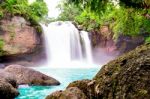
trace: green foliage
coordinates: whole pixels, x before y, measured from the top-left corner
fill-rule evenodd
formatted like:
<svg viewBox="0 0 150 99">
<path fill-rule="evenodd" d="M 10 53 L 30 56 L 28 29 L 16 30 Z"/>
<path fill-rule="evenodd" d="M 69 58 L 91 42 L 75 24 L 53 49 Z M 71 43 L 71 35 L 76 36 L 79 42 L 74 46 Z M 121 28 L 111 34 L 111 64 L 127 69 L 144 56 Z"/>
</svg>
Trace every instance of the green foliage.
<svg viewBox="0 0 150 99">
<path fill-rule="evenodd" d="M 3 49 L 4 43 L 3 39 L 0 39 L 0 56 L 2 56 L 4 52 Z"/>
<path fill-rule="evenodd" d="M 150 43 L 150 37 L 148 37 L 145 39 L 145 43 Z"/>
<path fill-rule="evenodd" d="M 68 0 L 68 2 L 71 2 L 72 4 L 72 2 L 78 5 L 81 5 L 85 8 L 91 9 L 90 10 L 95 12 L 98 13 L 102 10 L 105 10 L 105 8 L 107 4 L 109 1 L 110 0 Z"/>
<path fill-rule="evenodd" d="M 93 29 L 94 28 L 98 28 L 99 26 L 99 16 L 96 14 L 86 9 L 86 10 L 84 9 L 83 11 L 83 7 L 80 5 L 76 5 L 73 3 L 68 4 L 68 2 L 67 4 L 66 2 L 62 5 L 57 6 L 60 8 L 62 12 L 58 18 L 55 20 L 68 21 L 73 21 L 77 23 L 77 24 L 82 26 L 83 29 L 89 31 Z"/>
<path fill-rule="evenodd" d="M 70 14 L 73 15 L 69 20 L 77 22 L 80 25 L 86 30 L 90 31 L 93 30 L 98 29 L 101 27 L 99 26 L 107 25 L 112 31 L 114 35 L 114 39 L 116 39 L 121 35 L 135 36 L 139 35 L 148 34 L 150 33 L 150 9 L 148 9 L 150 4 L 150 1 L 148 0 L 119 0 L 119 2 L 115 2 L 118 4 L 114 4 L 113 1 L 109 0 L 68 0 L 69 4 L 70 2 L 73 4 L 68 7 L 67 5 L 63 6 L 64 8 L 62 14 L 64 16 L 63 19 L 64 20 L 68 18 L 69 14 L 64 13 L 65 11 L 68 12 L 70 11 L 67 9 L 71 8 L 72 13 Z M 74 11 L 76 10 L 75 5 L 76 5 L 81 9 L 79 14 L 75 14 Z M 150 40 L 147 38 L 146 42 L 149 42 Z"/>
<path fill-rule="evenodd" d="M 141 8 L 149 8 L 150 6 L 150 0 L 120 0 L 120 4 L 122 4 L 128 7 Z"/>
<path fill-rule="evenodd" d="M 89 12 L 85 10 L 85 11 L 80 14 L 80 15 L 75 17 L 75 21 L 80 25 L 82 25 L 83 29 L 89 31 L 93 30 L 94 29 L 99 28 L 100 23 L 99 25 L 100 20 L 99 15 L 98 17 L 95 13 Z"/>
<path fill-rule="evenodd" d="M 72 2 L 76 4 L 82 4 L 86 7 L 89 7 L 92 11 L 97 12 L 102 11 L 100 10 L 105 10 L 105 8 L 106 8 L 108 3 L 112 2 L 113 1 L 121 3 L 119 4 L 127 7 L 140 8 L 150 8 L 150 0 L 68 0 L 68 2 Z"/>
<path fill-rule="evenodd" d="M 45 3 L 41 1 L 37 1 L 39 2 L 35 2 L 30 5 L 29 4 L 29 9 L 30 13 L 29 14 L 30 18 L 36 20 L 34 21 L 39 21 L 42 17 L 43 19 L 46 14 L 47 16 L 48 10 Z"/>
<path fill-rule="evenodd" d="M 0 9 L 0 19 L 4 16 L 2 11 Z"/>
<path fill-rule="evenodd" d="M 30 5 L 28 4 L 28 0 L 5 0 L 0 6 L 0 7 L 2 14 L 0 14 L 1 15 L 5 14 L 4 15 L 4 16 L 11 15 L 11 16 L 18 15 L 22 16 L 28 20 L 32 21 L 32 23 L 36 23 L 42 19 L 43 17 L 47 15 L 48 11 L 48 9 L 46 5 L 42 0 L 38 0 Z"/>
<path fill-rule="evenodd" d="M 3 39 L 0 39 L 0 49 L 2 49 L 4 45 L 4 43 Z"/>
<path fill-rule="evenodd" d="M 78 6 L 76 6 L 76 5 L 72 3 L 68 4 L 69 3 L 63 2 L 65 3 L 61 5 L 61 4 L 58 6 L 62 12 L 61 13 L 57 19 L 57 20 L 66 21 L 74 21 L 75 19 L 74 18 L 79 15 L 80 15 L 81 12 L 82 14 L 82 9 Z"/>
<path fill-rule="evenodd" d="M 150 24 L 150 20 L 146 18 L 146 17 L 142 15 L 144 13 L 143 10 L 136 10 L 132 8 L 128 9 L 124 8 L 125 7 L 122 7 L 118 8 L 111 8 L 107 9 L 107 11 L 102 15 L 101 20 L 101 25 L 105 25 L 106 23 L 110 25 L 110 27 L 114 33 L 114 38 L 116 39 L 120 34 L 124 35 L 133 36 L 141 35 L 143 33 L 148 33 L 146 32 L 150 33 L 150 29 L 149 28 Z"/>
<path fill-rule="evenodd" d="M 11 13 L 9 14 L 13 15 L 17 13 L 20 14 L 21 13 L 25 14 L 23 13 L 26 12 L 28 4 L 28 1 L 26 0 L 20 0 L 22 1 L 18 0 L 5 0 L 4 3 L 3 1 L 1 5 L 0 5 L 3 10 L 3 13 L 6 14 Z"/>
</svg>

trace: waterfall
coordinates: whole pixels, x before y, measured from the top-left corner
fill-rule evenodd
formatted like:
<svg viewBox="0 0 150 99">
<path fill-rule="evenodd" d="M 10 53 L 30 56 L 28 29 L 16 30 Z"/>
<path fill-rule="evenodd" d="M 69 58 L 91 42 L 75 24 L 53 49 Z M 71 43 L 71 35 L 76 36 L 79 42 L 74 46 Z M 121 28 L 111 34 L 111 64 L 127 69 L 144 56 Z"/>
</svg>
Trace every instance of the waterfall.
<svg viewBox="0 0 150 99">
<path fill-rule="evenodd" d="M 80 32 L 82 40 L 82 41 L 84 48 L 83 46 L 84 50 L 82 51 L 84 51 L 86 60 L 91 63 L 93 62 L 92 55 L 91 43 L 89 37 L 88 32 L 84 31 L 82 31 Z"/>
<path fill-rule="evenodd" d="M 83 60 L 86 60 L 86 62 L 92 62 L 92 53 L 91 49 L 90 40 L 87 32 L 83 31 L 80 33 L 76 27 L 70 22 L 68 21 L 65 22 L 59 21 L 55 22 L 53 22 L 48 25 L 49 26 L 42 25 L 44 31 L 45 37 L 46 52 L 48 60 L 48 64 L 51 65 L 69 65 L 74 65 L 71 63 L 78 62 L 83 62 Z"/>
</svg>

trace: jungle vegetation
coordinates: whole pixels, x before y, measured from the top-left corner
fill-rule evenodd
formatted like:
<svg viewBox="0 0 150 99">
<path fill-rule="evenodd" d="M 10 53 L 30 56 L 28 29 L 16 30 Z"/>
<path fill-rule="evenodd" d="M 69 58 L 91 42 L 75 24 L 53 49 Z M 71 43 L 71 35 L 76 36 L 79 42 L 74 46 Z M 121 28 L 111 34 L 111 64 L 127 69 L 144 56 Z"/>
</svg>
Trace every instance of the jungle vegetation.
<svg viewBox="0 0 150 99">
<path fill-rule="evenodd" d="M 136 36 L 141 35 L 145 36 L 145 40 L 146 42 L 150 42 L 150 35 L 149 37 L 150 31 L 150 0 L 65 0 L 59 7 L 62 11 L 62 12 L 57 20 L 70 20 L 75 22 L 79 24 L 80 25 L 82 25 L 84 30 L 90 31 L 95 29 L 99 29 L 101 26 L 106 25 L 111 29 L 114 35 L 114 40 L 118 38 L 120 36 L 118 35 Z"/>
</svg>

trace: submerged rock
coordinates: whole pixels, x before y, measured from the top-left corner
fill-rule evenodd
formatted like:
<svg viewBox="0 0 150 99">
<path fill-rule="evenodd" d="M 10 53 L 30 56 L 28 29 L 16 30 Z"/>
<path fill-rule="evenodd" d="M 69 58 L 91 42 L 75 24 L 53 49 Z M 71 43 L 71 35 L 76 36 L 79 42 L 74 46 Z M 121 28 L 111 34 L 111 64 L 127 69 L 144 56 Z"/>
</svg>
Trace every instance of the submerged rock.
<svg viewBox="0 0 150 99">
<path fill-rule="evenodd" d="M 84 81 L 86 80 L 78 81 L 74 82 L 69 85 L 68 88 L 72 87 L 76 87 L 82 91 L 88 98 L 89 99 L 150 99 L 150 44 L 146 44 L 146 45 L 141 46 L 132 51 L 121 56 L 105 65 L 103 67 L 97 74 L 93 79 L 92 81 Z M 63 98 L 56 97 L 53 99 L 66 99 L 69 97 Z M 64 93 L 67 89 L 64 91 L 60 93 Z M 83 99 L 81 98 L 75 98 L 78 99 Z M 49 96 L 53 96 L 53 93 L 52 95 Z"/>
<path fill-rule="evenodd" d="M 59 91 L 55 92 L 45 98 L 48 99 L 88 99 L 84 93 L 79 89 L 76 87 L 72 87 L 68 88 L 64 91 Z"/>
<path fill-rule="evenodd" d="M 5 69 L 5 71 L 9 72 L 10 73 L 15 76 L 16 76 L 17 82 L 18 84 L 22 84 L 37 85 L 58 85 L 60 84 L 59 81 L 58 81 L 55 79 L 39 72 L 34 70 L 33 69 L 18 65 L 9 65 L 11 66 L 7 66 Z"/>
</svg>

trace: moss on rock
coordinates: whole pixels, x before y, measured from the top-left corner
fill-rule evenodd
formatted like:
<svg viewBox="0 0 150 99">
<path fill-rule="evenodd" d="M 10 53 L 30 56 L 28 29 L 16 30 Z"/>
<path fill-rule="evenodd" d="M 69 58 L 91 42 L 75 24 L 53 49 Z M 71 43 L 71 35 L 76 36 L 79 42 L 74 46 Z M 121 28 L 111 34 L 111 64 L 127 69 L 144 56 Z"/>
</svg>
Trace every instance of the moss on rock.
<svg viewBox="0 0 150 99">
<path fill-rule="evenodd" d="M 88 99 L 86 95 L 79 89 L 76 87 L 72 87 L 68 88 L 64 91 L 59 91 L 55 92 L 45 98 L 48 99 Z"/>
<path fill-rule="evenodd" d="M 95 89 L 95 94 L 96 94 L 98 98 L 107 99 L 140 99 L 144 98 L 145 99 L 149 99 L 150 97 L 150 56 L 150 44 L 148 44 L 139 47 L 132 51 L 121 56 L 105 65 L 94 78 L 95 82 L 96 80 Z"/>
<path fill-rule="evenodd" d="M 76 87 L 82 91 L 88 98 L 89 99 L 150 99 L 150 44 L 146 44 L 139 47 L 132 51 L 121 56 L 105 65 L 103 67 L 91 81 L 89 80 L 76 81 L 70 84 L 67 88 L 74 87 Z M 62 99 L 60 98 L 56 96 L 54 99 Z M 80 99 L 82 98 L 78 98 L 76 99 Z"/>
</svg>

